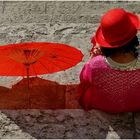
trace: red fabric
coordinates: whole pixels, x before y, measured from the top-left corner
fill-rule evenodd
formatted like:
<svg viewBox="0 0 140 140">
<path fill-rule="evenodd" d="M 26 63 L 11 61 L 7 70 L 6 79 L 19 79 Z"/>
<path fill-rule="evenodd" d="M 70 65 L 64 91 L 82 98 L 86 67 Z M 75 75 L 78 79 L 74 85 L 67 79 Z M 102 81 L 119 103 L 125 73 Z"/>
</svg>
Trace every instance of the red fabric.
<svg viewBox="0 0 140 140">
<path fill-rule="evenodd" d="M 105 61 L 103 56 L 97 56 L 92 59 L 86 64 L 81 72 L 80 78 L 81 82 L 80 86 L 79 87 L 79 102 L 83 108 L 87 110 L 93 108 L 100 109 L 104 111 L 116 113 L 119 112 L 133 111 L 140 110 L 140 69 L 135 70 L 131 71 L 123 71 L 112 69 Z M 87 89 L 85 90 L 82 89 Z"/>
<path fill-rule="evenodd" d="M 0 47 L 0 75 L 5 76 L 25 76 L 27 75 L 26 66 L 29 66 L 29 75 L 31 76 L 35 75 L 51 73 L 67 69 L 75 65 L 82 60 L 83 56 L 83 55 L 80 51 L 73 47 L 63 44 L 54 43 L 40 42 L 29 42 L 27 43 L 11 44 L 3 46 Z"/>
</svg>

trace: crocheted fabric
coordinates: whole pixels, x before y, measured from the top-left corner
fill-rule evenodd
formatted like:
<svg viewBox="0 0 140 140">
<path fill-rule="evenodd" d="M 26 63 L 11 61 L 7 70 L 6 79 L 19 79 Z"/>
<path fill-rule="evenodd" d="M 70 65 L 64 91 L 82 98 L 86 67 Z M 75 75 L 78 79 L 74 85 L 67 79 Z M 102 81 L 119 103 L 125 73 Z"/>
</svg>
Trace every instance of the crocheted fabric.
<svg viewBox="0 0 140 140">
<path fill-rule="evenodd" d="M 130 71 L 124 70 L 115 69 L 111 67 L 107 64 L 105 59 L 104 57 L 99 55 L 90 60 L 83 68 L 80 75 L 80 80 L 81 82 L 79 86 L 79 102 L 82 107 L 87 110 L 95 108 L 98 109 L 105 111 L 117 113 L 118 112 L 135 111 L 140 109 L 140 69 L 135 69 Z"/>
</svg>

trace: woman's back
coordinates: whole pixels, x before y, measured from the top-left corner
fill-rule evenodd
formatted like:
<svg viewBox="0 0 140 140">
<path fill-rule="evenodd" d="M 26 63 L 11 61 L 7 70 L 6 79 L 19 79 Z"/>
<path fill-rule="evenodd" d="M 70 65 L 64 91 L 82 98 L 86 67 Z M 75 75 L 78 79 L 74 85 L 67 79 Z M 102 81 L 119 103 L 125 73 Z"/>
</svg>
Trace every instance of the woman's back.
<svg viewBox="0 0 140 140">
<path fill-rule="evenodd" d="M 83 69 L 81 73 L 80 78 L 82 82 L 87 82 L 89 86 L 88 87 L 84 98 L 81 98 L 82 102 L 86 109 L 95 108 L 105 110 L 103 111 L 115 112 L 132 111 L 140 109 L 140 103 L 139 98 L 140 100 L 140 69 L 136 67 L 139 67 L 140 62 L 133 60 L 132 62 L 124 64 L 124 66 L 126 66 L 127 65 L 131 67 L 125 67 L 127 69 L 123 70 L 115 65 L 114 64 L 114 68 L 108 63 L 112 63 L 103 56 L 100 55 L 95 57 L 88 62 Z M 134 67 L 130 66 L 130 64 L 134 65 Z"/>
</svg>

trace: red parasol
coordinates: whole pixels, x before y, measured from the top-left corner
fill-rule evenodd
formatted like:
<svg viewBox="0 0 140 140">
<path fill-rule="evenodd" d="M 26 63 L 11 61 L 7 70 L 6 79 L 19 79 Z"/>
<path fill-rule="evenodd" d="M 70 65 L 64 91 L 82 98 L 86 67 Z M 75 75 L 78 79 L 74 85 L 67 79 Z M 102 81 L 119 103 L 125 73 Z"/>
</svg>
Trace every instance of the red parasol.
<svg viewBox="0 0 140 140">
<path fill-rule="evenodd" d="M 42 42 L 29 42 L 27 43 L 11 44 L 3 46 L 0 47 L 0 61 L 1 59 L 0 66 L 0 75 L 3 76 L 27 76 L 28 80 L 28 88 L 29 86 L 29 76 L 36 76 L 41 74 L 45 74 L 52 73 L 67 69 L 75 65 L 82 60 L 83 56 L 83 55 L 80 51 L 73 47 L 63 44 L 54 43 Z"/>
</svg>

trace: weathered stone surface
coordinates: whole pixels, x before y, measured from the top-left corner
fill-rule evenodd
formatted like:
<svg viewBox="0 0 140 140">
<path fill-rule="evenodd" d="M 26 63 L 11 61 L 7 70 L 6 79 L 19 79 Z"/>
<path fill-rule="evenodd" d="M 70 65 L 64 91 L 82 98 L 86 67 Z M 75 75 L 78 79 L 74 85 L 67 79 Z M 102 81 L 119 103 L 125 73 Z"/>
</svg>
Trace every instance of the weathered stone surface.
<svg viewBox="0 0 140 140">
<path fill-rule="evenodd" d="M 133 120 L 134 123 L 133 126 L 134 124 L 133 128 L 134 126 L 135 134 L 135 138 L 139 139 L 140 137 L 140 112 L 135 112 L 133 115 L 134 122 Z"/>
<path fill-rule="evenodd" d="M 54 110 L 56 111 L 48 110 L 2 110 L 0 114 L 1 118 L 0 119 L 1 124 L 0 131 L 1 129 L 0 138 L 37 138 L 35 139 L 42 138 L 58 138 L 56 139 L 63 138 L 67 138 L 65 139 L 72 138 L 78 139 L 83 138 L 117 138 L 133 138 L 132 116 L 132 114 L 130 113 L 114 114 L 110 114 L 94 110 L 87 112 L 86 112 L 82 110 L 74 109 L 76 110 Z"/>
<path fill-rule="evenodd" d="M 33 22 L 40 23 L 46 23 L 50 22 L 55 23 L 94 23 L 99 22 L 99 17 L 106 11 L 111 8 L 118 7 L 124 7 L 125 9 L 140 13 L 139 8 L 139 2 L 133 1 L 128 1 L 130 2 L 124 1 L 119 1 L 121 2 L 113 1 L 106 1 L 108 2 L 100 1 L 57 1 L 59 2 L 53 1 L 6 1 L 2 2 L 1 0 L 0 5 L 0 13 L 1 20 L 0 18 L 0 23 L 29 23 Z"/>
<path fill-rule="evenodd" d="M 10 138 L 34 138 L 28 133 L 23 131 L 18 124 L 16 124 L 13 120 L 8 117 L 10 116 L 8 116 L 1 111 L 0 114 L 0 126 L 1 124 L 0 131 L 0 137 L 1 139 Z M 16 117 L 16 114 L 13 116 Z"/>
</svg>

